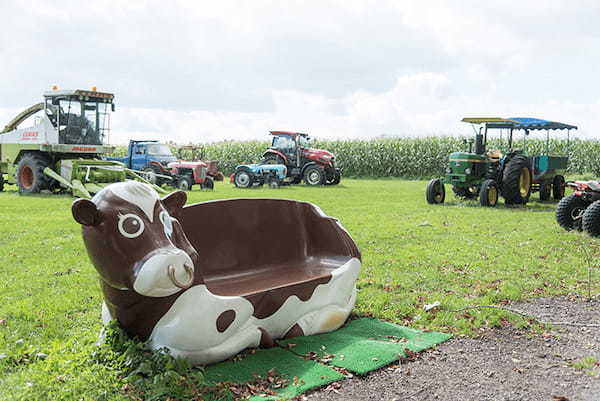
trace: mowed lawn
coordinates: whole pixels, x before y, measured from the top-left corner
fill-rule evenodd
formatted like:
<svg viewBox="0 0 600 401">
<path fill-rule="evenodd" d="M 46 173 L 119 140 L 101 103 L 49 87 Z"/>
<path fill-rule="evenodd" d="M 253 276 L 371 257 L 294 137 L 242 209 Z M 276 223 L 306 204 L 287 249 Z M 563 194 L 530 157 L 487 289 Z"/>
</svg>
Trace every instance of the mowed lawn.
<svg viewBox="0 0 600 401">
<path fill-rule="evenodd" d="M 315 188 L 301 186 L 285 187 L 278 190 L 260 189 L 240 190 L 227 183 L 218 183 L 214 192 L 202 192 L 196 189 L 189 193 L 188 203 L 235 197 L 278 197 L 314 202 L 326 213 L 339 219 L 357 242 L 363 255 L 363 268 L 358 282 L 359 294 L 355 312 L 414 327 L 456 333 L 476 334 L 479 328 L 511 324 L 521 326 L 528 323 L 506 312 L 487 309 L 456 313 L 447 310 L 480 304 L 498 304 L 537 296 L 574 293 L 587 294 L 588 268 L 582 249 L 594 243 L 584 234 L 563 231 L 554 221 L 554 203 L 540 203 L 537 198 L 525 207 L 507 208 L 501 203 L 496 209 L 482 208 L 473 203 L 454 200 L 450 190 L 444 206 L 431 206 L 425 202 L 423 181 L 344 179 L 340 186 Z M 100 293 L 96 272 L 88 260 L 80 234 L 80 226 L 72 219 L 70 207 L 73 200 L 70 196 L 19 196 L 12 186 L 0 196 L 0 399 L 82 399 L 107 400 L 120 399 L 121 378 L 105 366 L 95 363 L 91 357 L 100 327 Z M 423 306 L 438 301 L 442 305 L 426 313 Z M 592 277 L 592 292 L 598 294 L 597 272 Z M 205 231 L 220 228 L 198 226 Z"/>
</svg>

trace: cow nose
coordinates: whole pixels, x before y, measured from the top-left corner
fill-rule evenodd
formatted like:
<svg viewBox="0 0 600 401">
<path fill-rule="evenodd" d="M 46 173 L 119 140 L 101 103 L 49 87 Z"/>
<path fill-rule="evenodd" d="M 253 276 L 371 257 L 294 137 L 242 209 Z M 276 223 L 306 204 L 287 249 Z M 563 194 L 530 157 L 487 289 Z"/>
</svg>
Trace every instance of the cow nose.
<svg viewBox="0 0 600 401">
<path fill-rule="evenodd" d="M 176 276 L 176 268 L 172 263 L 168 267 L 168 275 L 173 284 L 178 287 L 182 289 L 186 289 L 190 288 L 193 282 L 194 278 L 194 272 L 193 268 L 189 263 L 185 262 L 183 266 L 187 276 L 186 280 L 183 283 L 178 280 Z"/>
</svg>

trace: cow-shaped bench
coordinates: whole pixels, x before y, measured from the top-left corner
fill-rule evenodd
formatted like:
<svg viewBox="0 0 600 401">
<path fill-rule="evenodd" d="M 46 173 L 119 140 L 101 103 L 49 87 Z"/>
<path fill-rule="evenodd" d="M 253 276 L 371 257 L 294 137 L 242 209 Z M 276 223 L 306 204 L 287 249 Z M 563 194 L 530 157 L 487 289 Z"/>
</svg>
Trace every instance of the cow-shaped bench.
<svg viewBox="0 0 600 401">
<path fill-rule="evenodd" d="M 309 203 L 274 199 L 234 199 L 207 202 L 185 206 L 185 192 L 175 192 L 161 199 L 150 186 L 133 180 L 110 185 L 95 195 L 92 200 L 78 199 L 72 205 L 73 216 L 82 226 L 83 237 L 90 259 L 99 273 L 104 299 L 102 314 L 104 324 L 115 318 L 129 335 L 147 342 L 153 349 L 168 348 L 174 356 L 188 358 L 193 364 L 207 364 L 224 360 L 248 347 L 271 346 L 275 339 L 333 331 L 343 325 L 355 303 L 356 295 L 355 283 L 361 266 L 359 250 L 350 236 L 335 219 L 325 216 L 319 208 Z"/>
</svg>

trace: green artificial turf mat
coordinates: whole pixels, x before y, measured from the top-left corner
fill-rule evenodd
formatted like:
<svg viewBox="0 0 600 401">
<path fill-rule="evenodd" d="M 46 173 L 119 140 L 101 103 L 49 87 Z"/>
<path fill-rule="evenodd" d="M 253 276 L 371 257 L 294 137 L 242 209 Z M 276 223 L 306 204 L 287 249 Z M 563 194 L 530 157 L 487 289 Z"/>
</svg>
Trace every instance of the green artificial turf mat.
<svg viewBox="0 0 600 401">
<path fill-rule="evenodd" d="M 268 371 L 272 369 L 289 381 L 287 387 L 275 390 L 277 397 L 265 397 L 255 396 L 250 400 L 268 400 L 292 398 L 306 391 L 345 378 L 342 374 L 329 367 L 314 361 L 306 360 L 287 350 L 277 347 L 267 349 L 259 349 L 255 353 L 246 355 L 242 360 L 232 360 L 205 367 L 205 380 L 209 383 L 227 382 L 238 383 L 251 382 L 255 380 L 256 375 L 267 377 Z"/>
<path fill-rule="evenodd" d="M 312 336 L 298 337 L 279 342 L 281 346 L 287 347 L 293 352 L 301 356 L 310 355 L 334 366 L 346 369 L 357 374 L 363 374 L 387 365 L 405 356 L 405 348 L 417 353 L 449 339 L 452 335 L 435 332 L 424 332 L 373 319 L 365 318 L 348 322 L 344 327 L 334 332 Z"/>
</svg>

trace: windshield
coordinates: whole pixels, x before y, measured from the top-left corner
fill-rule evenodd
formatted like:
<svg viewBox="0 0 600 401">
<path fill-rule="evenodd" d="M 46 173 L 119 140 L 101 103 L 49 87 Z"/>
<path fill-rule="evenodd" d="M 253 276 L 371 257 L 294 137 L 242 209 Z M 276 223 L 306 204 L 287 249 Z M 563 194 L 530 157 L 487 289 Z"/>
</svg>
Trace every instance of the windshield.
<svg viewBox="0 0 600 401">
<path fill-rule="evenodd" d="M 147 146 L 147 153 L 150 155 L 167 155 L 172 156 L 172 153 L 169 147 L 169 146 L 162 144 L 152 144 Z"/>
<path fill-rule="evenodd" d="M 59 143 L 64 144 L 79 144 L 102 145 L 109 132 L 110 126 L 110 112 L 111 108 L 109 103 L 94 102 L 88 101 L 81 101 L 73 99 L 60 99 L 57 104 L 52 104 L 51 99 L 47 99 L 46 108 L 46 112 L 53 125 L 59 129 Z"/>
<path fill-rule="evenodd" d="M 280 136 L 274 136 L 273 139 L 272 147 L 276 149 L 286 150 L 289 149 L 293 149 L 295 148 L 295 144 L 293 140 L 290 136 L 286 135 L 282 135 Z"/>
<path fill-rule="evenodd" d="M 299 135 L 297 139 L 298 143 L 299 146 L 303 148 L 309 148 L 310 146 L 310 140 L 309 138 L 305 136 Z"/>
</svg>

